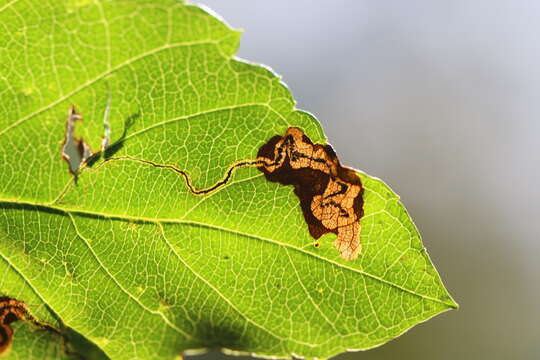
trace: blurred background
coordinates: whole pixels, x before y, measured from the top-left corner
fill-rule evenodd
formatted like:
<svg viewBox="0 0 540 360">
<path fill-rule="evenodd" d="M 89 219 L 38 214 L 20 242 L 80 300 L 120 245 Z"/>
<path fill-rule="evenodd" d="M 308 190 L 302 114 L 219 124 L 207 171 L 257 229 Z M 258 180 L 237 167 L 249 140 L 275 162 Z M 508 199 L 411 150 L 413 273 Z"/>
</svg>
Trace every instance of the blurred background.
<svg viewBox="0 0 540 360">
<path fill-rule="evenodd" d="M 316 114 L 343 163 L 383 179 L 399 194 L 421 232 L 426 247 L 449 290 L 461 307 L 458 311 L 450 311 L 415 327 L 401 337 L 374 350 L 338 355 L 338 359 L 540 359 L 540 353 L 540 162 L 540 1 L 409 1 L 205 0 L 200 1 L 221 15 L 232 27 L 245 29 L 238 56 L 271 66 L 289 86 L 301 108 Z M 196 359 L 226 359 L 225 355 L 213 351 Z"/>
</svg>

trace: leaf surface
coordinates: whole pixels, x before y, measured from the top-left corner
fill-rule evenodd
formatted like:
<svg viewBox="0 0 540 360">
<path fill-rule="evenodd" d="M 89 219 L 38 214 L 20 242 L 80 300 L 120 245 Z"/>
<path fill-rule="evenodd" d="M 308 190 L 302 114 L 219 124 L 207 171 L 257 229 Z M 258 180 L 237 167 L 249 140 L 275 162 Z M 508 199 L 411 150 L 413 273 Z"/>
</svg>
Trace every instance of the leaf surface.
<svg viewBox="0 0 540 360">
<path fill-rule="evenodd" d="M 0 294 L 24 301 L 33 317 L 59 329 L 71 329 L 98 346 L 110 359 L 172 359 L 186 350 L 217 347 L 266 356 L 324 358 L 351 349 L 367 349 L 385 343 L 418 323 L 457 306 L 446 291 L 423 246 L 415 226 L 397 196 L 382 181 L 358 172 L 365 189 L 361 229 L 362 254 L 354 261 L 342 260 L 332 244 L 335 234 L 326 234 L 315 247 L 292 187 L 269 182 L 256 167 L 237 168 L 225 185 L 204 196 L 192 195 L 185 178 L 169 168 L 152 166 L 151 162 L 184 170 L 195 188 L 207 188 L 219 182 L 236 161 L 256 158 L 258 149 L 273 136 L 283 134 L 289 126 L 300 127 L 315 144 L 327 141 L 316 118 L 295 108 L 291 93 L 269 69 L 235 59 L 240 34 L 200 8 L 173 1 L 88 1 L 16 0 L 0 2 L 0 239 Z M 75 122 L 75 131 L 96 155 L 74 178 L 62 156 L 68 111 L 73 104 L 83 119 Z M 39 336 L 17 323 L 11 356 L 18 356 L 21 341 L 34 352 L 52 353 Z M 53 358 L 70 356 L 56 346 Z M 108 137 L 108 148 L 100 154 L 103 137 Z"/>
</svg>

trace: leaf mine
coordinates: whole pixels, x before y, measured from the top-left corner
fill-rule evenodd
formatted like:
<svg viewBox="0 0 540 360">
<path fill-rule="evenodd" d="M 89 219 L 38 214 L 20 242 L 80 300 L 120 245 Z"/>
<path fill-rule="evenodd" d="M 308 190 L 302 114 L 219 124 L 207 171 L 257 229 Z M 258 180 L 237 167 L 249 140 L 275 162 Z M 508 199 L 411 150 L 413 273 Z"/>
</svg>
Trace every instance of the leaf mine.
<svg viewBox="0 0 540 360">
<path fill-rule="evenodd" d="M 310 234 L 316 239 L 320 238 L 323 234 L 331 232 L 337 235 L 334 245 L 344 259 L 351 260 L 356 259 L 361 250 L 360 239 L 360 219 L 363 215 L 363 189 L 360 179 L 352 169 L 341 166 L 336 154 L 330 145 L 314 144 L 298 127 L 290 127 L 283 136 L 275 136 L 260 148 L 257 159 L 263 164 L 259 167 L 264 173 L 267 180 L 285 185 L 293 185 L 295 194 L 299 197 L 304 217 L 309 229 Z"/>
<path fill-rule="evenodd" d="M 11 325 L 14 322 L 21 320 L 30 322 L 38 328 L 51 331 L 55 333 L 59 334 L 57 330 L 46 324 L 43 324 L 37 321 L 28 311 L 25 303 L 9 297 L 1 296 L 0 299 L 0 355 L 2 355 L 10 346 L 13 340 L 14 331 Z"/>
<path fill-rule="evenodd" d="M 259 149 L 256 159 L 239 161 L 231 165 L 223 178 L 208 188 L 198 189 L 192 184 L 189 174 L 173 165 L 159 164 L 148 160 L 133 158 L 128 156 L 109 158 L 108 161 L 117 160 L 132 160 L 155 167 L 170 170 L 179 174 L 185 179 L 187 187 L 193 195 L 202 196 L 210 194 L 228 183 L 237 167 L 257 167 L 264 173 L 267 180 L 285 185 L 293 185 L 295 194 L 299 197 L 301 208 L 311 236 L 316 239 L 327 233 L 333 233 L 337 235 L 334 245 L 344 259 L 353 260 L 357 258 L 361 250 L 360 237 L 360 219 L 363 215 L 363 189 L 360 179 L 352 169 L 341 166 L 336 154 L 330 145 L 314 144 L 300 128 L 290 126 L 283 136 L 275 135 Z"/>
<path fill-rule="evenodd" d="M 28 313 L 17 322 L 7 324 L 13 313 L 0 322 L 1 340 L 8 342 L 8 328 L 15 333 L 5 356 L 20 359 L 108 358 L 113 359 L 171 359 L 190 349 L 218 347 L 269 358 L 326 359 L 351 349 L 364 350 L 384 344 L 415 325 L 456 307 L 426 251 L 415 225 L 397 195 L 379 179 L 341 167 L 317 118 L 297 108 L 294 97 L 280 77 L 264 66 L 236 58 L 241 34 L 204 9 L 179 0 L 135 1 L 77 0 L 69 15 L 62 1 L 48 0 L 9 1 L 0 12 L 4 49 L 0 56 L 8 67 L 1 72 L 0 150 L 0 296 L 10 296 L 25 303 Z M 103 357 L 92 356 L 91 348 L 102 351 Z M 40 323 L 33 323 L 27 316 L 34 315 Z M 52 331 L 43 327 L 49 320 Z"/>
<path fill-rule="evenodd" d="M 14 299 L 6 297 L 0 297 L 0 354 L 4 353 L 8 349 L 12 342 L 13 338 L 13 330 L 10 323 L 23 319 L 27 314 L 27 312 L 25 304 Z"/>
<path fill-rule="evenodd" d="M 54 327 L 38 320 L 28 311 L 27 304 L 19 300 L 5 296 L 0 296 L 0 358 L 11 347 L 15 334 L 12 324 L 17 321 L 23 321 L 32 325 L 33 330 L 44 331 L 59 337 L 62 346 L 61 351 L 70 358 L 83 358 L 72 345 L 70 338 L 78 334 L 71 332 L 69 336 L 60 331 Z"/>
</svg>

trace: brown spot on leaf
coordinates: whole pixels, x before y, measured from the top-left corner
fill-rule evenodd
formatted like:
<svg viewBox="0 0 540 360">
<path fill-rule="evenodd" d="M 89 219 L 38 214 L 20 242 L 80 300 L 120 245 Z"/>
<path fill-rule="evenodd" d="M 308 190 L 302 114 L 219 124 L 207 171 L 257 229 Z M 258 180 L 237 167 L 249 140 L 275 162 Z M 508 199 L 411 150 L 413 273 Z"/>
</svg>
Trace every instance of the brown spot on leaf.
<svg viewBox="0 0 540 360">
<path fill-rule="evenodd" d="M 265 173 L 267 180 L 285 185 L 293 185 L 295 194 L 299 197 L 304 217 L 311 235 L 316 239 L 327 233 L 331 232 L 337 235 L 334 245 L 340 252 L 342 258 L 352 260 L 357 257 L 361 249 L 360 240 L 360 219 L 363 215 L 363 189 L 360 179 L 352 169 L 341 166 L 335 153 L 330 145 L 314 144 L 299 128 L 290 127 L 283 136 L 274 136 L 259 149 L 258 155 L 259 169 Z"/>
<path fill-rule="evenodd" d="M 14 299 L 6 297 L 0 297 L 0 354 L 6 351 L 10 345 L 13 339 L 13 330 L 10 323 L 23 319 L 28 315 L 25 304 Z"/>
<path fill-rule="evenodd" d="M 85 357 L 74 350 L 69 342 L 70 338 L 51 325 L 39 321 L 30 314 L 25 303 L 21 301 L 5 296 L 0 296 L 0 357 L 10 346 L 13 341 L 14 333 L 11 323 L 21 320 L 25 322 L 31 324 L 34 330 L 49 332 L 59 337 L 62 343 L 63 348 L 63 352 L 71 358 L 85 359 Z M 77 333 L 71 331 L 70 335 L 77 337 L 81 337 Z M 92 351 L 102 352 L 99 349 L 93 350 L 95 348 L 91 345 Z M 80 340 L 76 342 L 80 343 Z"/>
</svg>

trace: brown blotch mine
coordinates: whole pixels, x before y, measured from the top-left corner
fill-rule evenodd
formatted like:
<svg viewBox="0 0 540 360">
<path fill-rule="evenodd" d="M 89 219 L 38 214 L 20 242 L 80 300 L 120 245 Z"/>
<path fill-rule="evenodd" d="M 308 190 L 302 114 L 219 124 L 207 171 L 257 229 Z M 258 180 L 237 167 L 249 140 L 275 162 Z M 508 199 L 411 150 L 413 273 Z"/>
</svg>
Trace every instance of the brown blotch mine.
<svg viewBox="0 0 540 360">
<path fill-rule="evenodd" d="M 289 127 L 283 136 L 274 136 L 258 150 L 257 160 L 259 169 L 264 173 L 267 180 L 285 185 L 293 185 L 295 194 L 299 197 L 303 214 L 311 235 L 316 239 L 329 232 L 337 235 L 334 245 L 344 259 L 351 260 L 356 259 L 361 250 L 360 239 L 360 219 L 363 215 L 363 189 L 360 179 L 353 170 L 341 165 L 334 151 L 330 145 L 314 144 L 298 127 Z"/>
<path fill-rule="evenodd" d="M 13 339 L 13 330 L 10 323 L 26 318 L 28 314 L 24 303 L 7 297 L 0 297 L 0 354 L 4 353 L 10 345 Z"/>
</svg>

